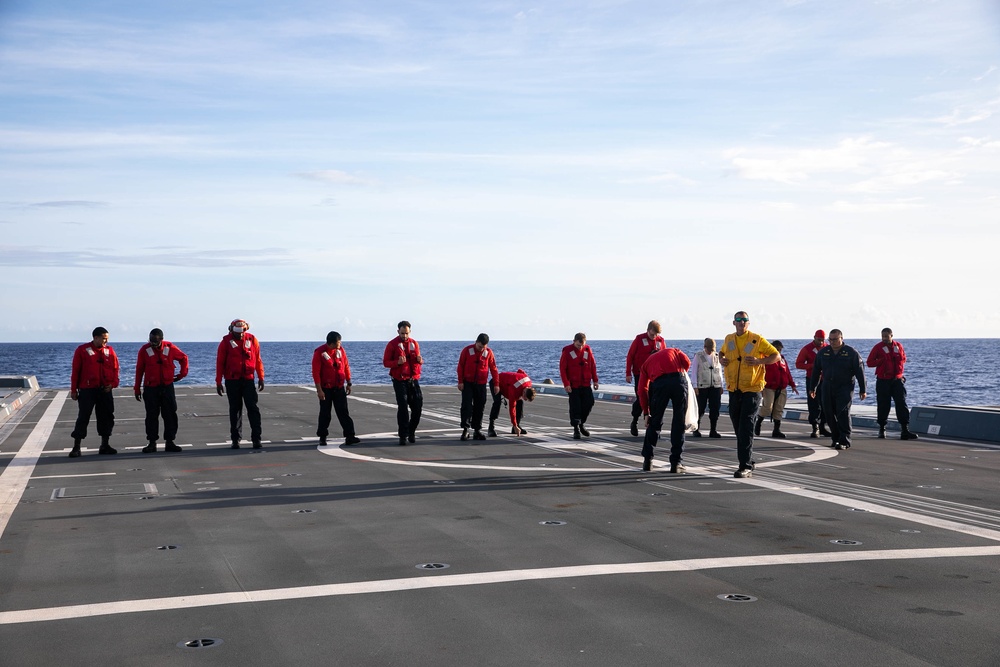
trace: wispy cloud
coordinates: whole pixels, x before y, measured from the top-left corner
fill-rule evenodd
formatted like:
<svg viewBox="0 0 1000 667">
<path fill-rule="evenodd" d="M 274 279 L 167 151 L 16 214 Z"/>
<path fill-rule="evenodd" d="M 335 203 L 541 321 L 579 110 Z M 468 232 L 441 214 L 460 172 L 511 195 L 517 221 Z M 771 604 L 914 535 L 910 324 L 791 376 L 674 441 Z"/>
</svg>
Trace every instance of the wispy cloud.
<svg viewBox="0 0 1000 667">
<path fill-rule="evenodd" d="M 982 110 L 968 111 L 956 109 L 949 115 L 936 118 L 933 120 L 948 127 L 953 127 L 981 122 L 986 120 L 992 117 L 992 112 L 988 110 Z"/>
<path fill-rule="evenodd" d="M 32 208 L 103 208 L 109 206 L 108 202 L 85 200 L 54 200 L 29 204 L 28 206 Z"/>
<path fill-rule="evenodd" d="M 861 213 L 879 213 L 917 209 L 923 207 L 924 203 L 922 199 L 916 198 L 891 201 L 865 201 L 861 202 L 839 201 L 834 202 L 831 208 L 836 211 L 840 212 Z"/>
<path fill-rule="evenodd" d="M 269 267 L 291 264 L 292 260 L 290 251 L 282 248 L 269 248 L 238 250 L 180 250 L 172 252 L 105 252 L 93 250 L 56 250 L 35 246 L 10 246 L 0 245 L 0 266 L 41 267 L 64 267 L 98 268 L 110 266 L 149 266 L 194 267 L 202 269 L 224 268 L 265 264 Z"/>
<path fill-rule="evenodd" d="M 820 173 L 842 173 L 862 170 L 871 160 L 872 154 L 882 152 L 890 148 L 890 144 L 864 137 L 841 140 L 834 148 L 789 149 L 782 147 L 764 147 L 752 151 L 745 149 L 732 149 L 724 153 L 724 158 L 728 160 L 742 179 L 772 181 L 788 185 L 799 184 Z"/>
<path fill-rule="evenodd" d="M 331 184 L 338 185 L 367 186 L 373 186 L 378 184 L 376 180 L 355 175 L 344 171 L 336 170 L 320 170 L 309 172 L 301 172 L 294 174 L 299 178 Z"/>
</svg>

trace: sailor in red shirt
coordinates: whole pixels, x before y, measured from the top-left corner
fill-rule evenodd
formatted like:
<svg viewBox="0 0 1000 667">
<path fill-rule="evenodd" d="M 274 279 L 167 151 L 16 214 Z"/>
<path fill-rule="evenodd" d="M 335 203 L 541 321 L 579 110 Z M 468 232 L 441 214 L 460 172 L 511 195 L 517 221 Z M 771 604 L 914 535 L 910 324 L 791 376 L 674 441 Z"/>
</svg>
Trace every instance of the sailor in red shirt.
<svg viewBox="0 0 1000 667">
<path fill-rule="evenodd" d="M 533 402 L 536 392 L 528 375 L 521 368 L 515 372 L 505 372 L 499 374 L 499 391 L 494 391 L 488 433 L 489 437 L 498 437 L 494 426 L 500 412 L 501 405 L 504 401 L 508 402 L 510 419 L 512 426 L 511 433 L 519 436 L 527 433 L 521 426 L 523 415 L 523 401 Z"/>
<path fill-rule="evenodd" d="M 492 386 L 496 386 L 499 374 L 493 351 L 488 347 L 489 335 L 480 332 L 474 344 L 466 346 L 460 354 L 457 366 L 458 388 L 462 392 L 461 411 L 460 409 L 462 432 L 461 441 L 469 440 L 469 428 L 473 429 L 472 439 L 485 441 L 486 437 L 482 432 L 482 419 L 485 407 L 488 381 L 492 375 Z"/>
<path fill-rule="evenodd" d="M 797 396 L 799 393 L 785 358 L 781 353 L 784 347 L 781 341 L 776 340 L 771 343 L 779 352 L 778 361 L 765 367 L 765 386 L 762 392 L 762 406 L 755 425 L 755 435 L 760 435 L 761 427 L 766 416 L 770 415 L 773 425 L 772 438 L 785 439 L 786 435 L 780 431 L 781 420 L 787 399 L 787 393 L 785 389 L 790 386 Z"/>
<path fill-rule="evenodd" d="M 217 352 L 216 375 L 217 394 L 221 396 L 225 393 L 228 397 L 231 432 L 232 449 L 239 449 L 242 436 L 242 414 L 244 404 L 251 427 L 251 437 L 254 449 L 261 449 L 262 427 L 257 392 L 264 389 L 264 368 L 260 352 L 259 342 L 254 335 L 248 333 L 249 325 L 245 320 L 237 319 L 230 324 L 230 333 L 225 336 L 219 344 Z M 257 387 L 254 386 L 255 373 L 257 378 Z M 225 390 L 222 386 L 225 379 Z"/>
<path fill-rule="evenodd" d="M 78 417 L 72 435 L 74 443 L 69 457 L 81 457 L 81 441 L 86 438 L 91 414 L 96 410 L 97 430 L 102 439 L 98 454 L 112 455 L 118 452 L 108 444 L 114 427 L 114 412 L 113 389 L 119 386 L 119 363 L 116 353 L 108 344 L 109 336 L 107 329 L 97 326 L 92 333 L 92 341 L 79 346 L 75 351 L 72 363 L 70 397 L 79 403 Z"/>
<path fill-rule="evenodd" d="M 165 452 L 179 452 L 183 450 L 174 443 L 178 427 L 177 405 L 173 383 L 179 381 L 188 374 L 188 356 L 173 344 L 163 340 L 163 331 L 157 327 L 149 332 L 148 342 L 139 349 L 136 366 L 134 389 L 135 400 L 144 402 L 145 412 L 145 428 L 148 445 L 142 449 L 142 453 L 155 453 L 157 448 L 159 420 L 161 413 L 164 425 Z"/>
<path fill-rule="evenodd" d="M 649 322 L 645 333 L 637 335 L 630 346 L 626 358 L 626 382 L 633 385 L 633 378 L 636 391 L 635 400 L 631 407 L 632 420 L 630 428 L 631 435 L 638 436 L 638 420 L 642 413 L 642 409 L 638 396 L 638 380 L 642 366 L 650 355 L 666 347 L 664 338 L 660 335 L 661 325 L 654 320 Z"/>
<path fill-rule="evenodd" d="M 808 410 L 808 419 L 812 427 L 811 438 L 817 438 L 821 435 L 828 438 L 831 434 L 826 427 L 826 418 L 823 412 L 820 398 L 812 396 L 817 379 L 813 374 L 813 370 L 817 354 L 825 345 L 826 334 L 823 329 L 815 330 L 814 339 L 800 349 L 795 362 L 796 369 L 804 370 L 806 377 L 806 391 Z"/>
<path fill-rule="evenodd" d="M 586 342 L 586 334 L 581 332 L 575 334 L 573 343 L 563 348 L 560 360 L 560 372 L 561 380 L 569 398 L 570 421 L 574 429 L 573 439 L 581 439 L 581 435 L 589 437 L 590 433 L 584 426 L 594 404 L 593 391 L 599 388 L 596 364 L 592 350 Z"/>
<path fill-rule="evenodd" d="M 334 409 L 345 436 L 344 446 L 348 446 L 360 443 L 360 439 L 356 437 L 354 423 L 349 413 L 347 397 L 351 392 L 352 387 L 350 366 L 346 351 L 341 344 L 342 337 L 338 332 L 332 331 L 327 334 L 326 343 L 315 349 L 312 358 L 312 373 L 320 406 L 317 433 L 320 446 L 325 446 Z"/>
<path fill-rule="evenodd" d="M 671 473 L 685 473 L 681 460 L 685 437 L 685 420 L 688 397 L 688 383 L 683 376 L 690 367 L 690 359 L 681 351 L 675 348 L 666 348 L 649 356 L 641 369 L 637 389 L 641 407 L 646 417 L 646 428 L 642 451 L 644 471 L 650 471 L 655 448 L 667 405 L 671 404 L 672 416 L 670 433 L 671 445 L 669 460 Z"/>
<path fill-rule="evenodd" d="M 399 446 L 415 442 L 415 432 L 420 420 L 422 409 L 422 395 L 419 383 L 423 361 L 418 343 L 410 336 L 411 324 L 405 320 L 399 322 L 397 326 L 398 336 L 387 343 L 383 357 L 383 366 L 389 369 L 397 404 L 397 419 Z"/>
<path fill-rule="evenodd" d="M 866 366 L 875 368 L 876 380 L 877 420 L 879 427 L 878 438 L 884 439 L 888 417 L 891 405 L 895 403 L 896 418 L 901 428 L 901 440 L 919 439 L 917 435 L 908 429 L 909 413 L 906 397 L 904 370 L 906 355 L 902 345 L 894 341 L 892 330 L 886 326 L 881 333 L 882 342 L 873 347 L 867 359 Z"/>
</svg>

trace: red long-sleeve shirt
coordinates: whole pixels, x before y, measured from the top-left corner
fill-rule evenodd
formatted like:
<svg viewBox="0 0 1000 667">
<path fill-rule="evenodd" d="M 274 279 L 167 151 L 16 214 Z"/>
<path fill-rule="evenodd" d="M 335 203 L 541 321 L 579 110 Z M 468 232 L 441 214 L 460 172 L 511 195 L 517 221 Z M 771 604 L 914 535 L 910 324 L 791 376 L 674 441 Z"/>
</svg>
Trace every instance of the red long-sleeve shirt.
<svg viewBox="0 0 1000 667">
<path fill-rule="evenodd" d="M 120 367 L 118 358 L 112 346 L 96 347 L 90 342 L 79 346 L 75 351 L 72 363 L 71 380 L 71 391 L 88 388 L 109 387 L 117 388 L 119 384 L 119 375 Z"/>
<path fill-rule="evenodd" d="M 626 359 L 626 376 L 638 377 L 644 363 L 652 354 L 665 348 L 665 341 L 662 336 L 658 335 L 652 340 L 650 340 L 647 333 L 642 333 L 635 337 L 628 351 Z"/>
<path fill-rule="evenodd" d="M 881 342 L 873 347 L 867 359 L 866 366 L 875 368 L 876 379 L 896 379 L 903 376 L 906 356 L 903 346 L 899 343 L 894 341 L 887 345 Z"/>
<path fill-rule="evenodd" d="M 692 363 L 685 353 L 675 348 L 666 348 L 651 355 L 643 365 L 640 372 L 638 387 L 638 394 L 643 413 L 648 415 L 649 405 L 648 388 L 651 383 L 661 376 L 673 373 L 686 373 Z"/>
<path fill-rule="evenodd" d="M 500 392 L 503 397 L 507 399 L 510 413 L 510 418 L 512 426 L 517 426 L 516 409 L 517 401 L 521 399 L 526 389 L 532 386 L 532 382 L 526 373 L 521 368 L 514 372 L 504 372 L 499 374 L 499 382 Z"/>
<path fill-rule="evenodd" d="M 779 355 L 778 361 L 765 367 L 765 387 L 774 390 L 779 391 L 783 390 L 787 387 L 797 388 L 787 363 L 783 355 Z"/>
<path fill-rule="evenodd" d="M 563 347 L 560 360 L 560 375 L 564 387 L 577 388 L 587 387 L 594 383 L 598 383 L 596 364 L 593 353 L 589 345 L 583 345 L 581 349 L 577 350 L 574 344 Z"/>
<path fill-rule="evenodd" d="M 417 362 L 420 357 L 419 343 L 411 337 L 405 341 L 398 335 L 386 345 L 383 357 L 383 365 L 389 369 L 390 377 L 395 380 L 420 380 L 422 363 Z M 401 356 L 406 359 L 405 363 L 401 365 L 397 362 Z"/>
<path fill-rule="evenodd" d="M 472 344 L 465 347 L 460 354 L 457 367 L 458 383 L 487 384 L 491 375 L 494 382 L 499 382 L 499 372 L 492 350 L 485 345 L 480 353 L 476 349 L 476 345 Z"/>
<path fill-rule="evenodd" d="M 259 343 L 254 335 L 247 333 L 243 333 L 242 340 L 237 339 L 231 334 L 224 337 L 218 346 L 216 370 L 216 385 L 221 384 L 223 379 L 232 380 L 253 380 L 255 371 L 259 380 L 264 380 L 264 368 L 260 352 Z"/>
<path fill-rule="evenodd" d="M 138 353 L 135 376 L 134 388 L 137 392 L 142 385 L 149 387 L 173 384 L 175 375 L 179 375 L 178 380 L 188 375 L 188 356 L 169 341 L 162 341 L 158 349 L 149 343 L 142 346 Z M 175 361 L 179 364 L 179 369 L 175 370 Z"/>
<path fill-rule="evenodd" d="M 312 361 L 312 375 L 315 383 L 323 388 L 343 388 L 345 384 L 351 384 L 351 374 L 349 362 L 346 350 L 342 347 L 331 348 L 328 344 L 323 344 L 314 350 Z"/>
</svg>

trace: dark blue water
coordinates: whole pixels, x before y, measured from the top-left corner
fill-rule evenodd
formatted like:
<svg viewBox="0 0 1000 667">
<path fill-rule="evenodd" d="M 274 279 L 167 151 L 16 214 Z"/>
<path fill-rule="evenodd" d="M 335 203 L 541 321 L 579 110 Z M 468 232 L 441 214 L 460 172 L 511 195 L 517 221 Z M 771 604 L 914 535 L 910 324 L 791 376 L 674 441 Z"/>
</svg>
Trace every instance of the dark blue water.
<svg viewBox="0 0 1000 667">
<path fill-rule="evenodd" d="M 1000 376 L 985 363 L 1000 356 L 1000 339 L 901 339 L 909 359 L 906 367 L 907 385 L 911 405 L 1000 405 Z M 42 387 L 53 388 L 69 387 L 72 354 L 78 343 L 0 343 L 0 375 L 35 375 Z M 558 365 L 561 348 L 570 341 L 493 341 L 491 344 L 502 372 L 522 368 L 537 382 L 551 377 L 558 383 Z M 311 384 L 311 353 L 320 342 L 261 342 L 262 354 L 268 384 Z M 422 381 L 423 385 L 450 385 L 456 383 L 457 357 L 467 342 L 421 341 L 421 350 L 425 359 Z M 388 372 L 381 363 L 385 342 L 344 342 L 349 355 L 354 384 L 389 384 Z M 605 385 L 624 385 L 625 356 L 631 341 L 590 341 L 596 357 L 601 383 Z M 178 343 L 178 347 L 190 356 L 190 375 L 180 384 L 193 385 L 214 385 L 216 342 Z M 131 385 L 134 380 L 135 361 L 141 343 L 112 343 L 122 364 L 122 385 Z M 786 356 L 792 366 L 798 351 L 808 340 L 784 339 Z M 701 348 L 702 340 L 667 341 L 691 356 Z M 861 353 L 863 360 L 877 340 L 848 340 Z M 874 404 L 874 373 L 866 368 L 871 389 L 866 404 Z M 803 384 L 803 372 L 792 369 L 796 381 Z"/>
</svg>

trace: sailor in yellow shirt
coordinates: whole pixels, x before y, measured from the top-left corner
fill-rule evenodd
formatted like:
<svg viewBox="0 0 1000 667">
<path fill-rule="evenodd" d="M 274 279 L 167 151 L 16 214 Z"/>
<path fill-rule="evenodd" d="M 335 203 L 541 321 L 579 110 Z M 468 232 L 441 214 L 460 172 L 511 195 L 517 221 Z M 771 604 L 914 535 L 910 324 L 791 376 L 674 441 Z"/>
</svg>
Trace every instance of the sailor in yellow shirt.
<svg viewBox="0 0 1000 667">
<path fill-rule="evenodd" d="M 729 395 L 729 414 L 736 434 L 739 467 L 733 476 L 739 478 L 750 477 L 754 466 L 752 454 L 755 421 L 762 401 L 762 391 L 765 385 L 765 366 L 776 362 L 779 357 L 779 351 L 760 335 L 748 330 L 749 316 L 744 310 L 734 314 L 735 333 L 727 335 L 719 353 Z"/>
</svg>

